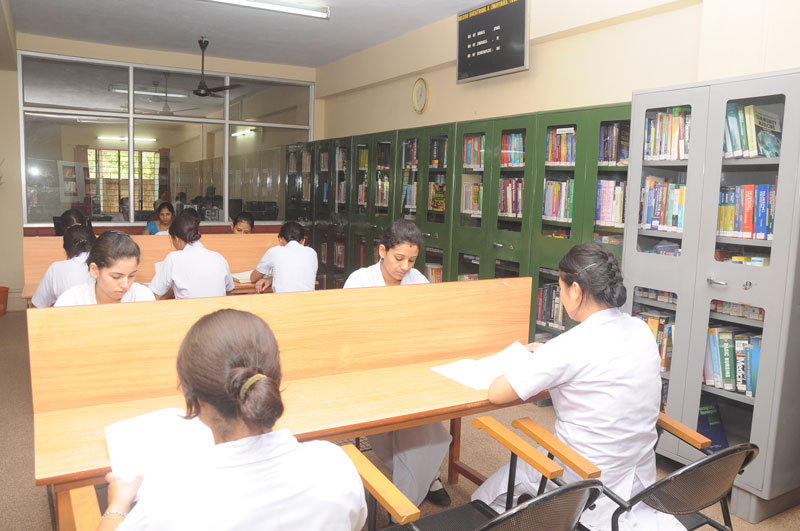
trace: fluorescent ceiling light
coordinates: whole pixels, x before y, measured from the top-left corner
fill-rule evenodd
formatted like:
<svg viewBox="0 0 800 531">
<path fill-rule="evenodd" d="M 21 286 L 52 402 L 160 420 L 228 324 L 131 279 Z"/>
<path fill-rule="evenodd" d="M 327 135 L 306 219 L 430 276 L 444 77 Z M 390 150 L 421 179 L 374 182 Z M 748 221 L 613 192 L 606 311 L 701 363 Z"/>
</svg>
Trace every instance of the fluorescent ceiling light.
<svg viewBox="0 0 800 531">
<path fill-rule="evenodd" d="M 253 134 L 254 133 L 254 129 L 247 129 L 245 130 L 239 131 L 231 134 L 232 137 L 235 137 L 244 135 Z"/>
<path fill-rule="evenodd" d="M 188 91 L 181 91 L 175 92 L 175 89 L 170 89 L 168 95 L 166 92 L 155 90 L 155 87 L 143 88 L 139 87 L 134 89 L 134 94 L 149 96 L 155 96 L 173 98 L 188 98 Z M 128 93 L 128 84 L 114 84 L 109 87 L 109 91 L 116 93 L 124 94 Z"/>
<path fill-rule="evenodd" d="M 97 136 L 96 138 L 99 140 L 122 141 L 128 141 L 129 137 L 107 136 Z M 156 142 L 157 140 L 156 138 L 138 137 L 134 137 L 134 141 L 147 142 Z"/>
<path fill-rule="evenodd" d="M 326 6 L 309 5 L 302 2 L 265 2 L 254 0 L 204 0 L 207 1 L 259 9 L 306 16 L 323 19 L 330 19 L 330 8 Z"/>
</svg>

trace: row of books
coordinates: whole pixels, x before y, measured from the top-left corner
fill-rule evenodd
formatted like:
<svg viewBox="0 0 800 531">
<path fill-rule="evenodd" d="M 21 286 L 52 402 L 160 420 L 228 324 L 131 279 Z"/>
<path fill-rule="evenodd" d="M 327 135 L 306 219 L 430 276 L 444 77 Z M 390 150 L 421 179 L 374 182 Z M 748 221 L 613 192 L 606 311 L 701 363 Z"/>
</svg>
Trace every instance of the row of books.
<svg viewBox="0 0 800 531">
<path fill-rule="evenodd" d="M 630 122 L 616 122 L 608 124 L 601 124 L 599 134 L 598 157 L 597 162 L 598 166 L 611 166 L 628 165 L 630 156 Z"/>
<path fill-rule="evenodd" d="M 336 197 L 337 203 L 342 204 L 346 204 L 347 200 L 346 191 L 346 181 L 342 180 L 342 181 L 337 182 L 337 186 Z"/>
<path fill-rule="evenodd" d="M 566 313 L 563 308 L 560 298 L 560 289 L 558 283 L 546 283 L 539 287 L 537 296 L 538 306 L 536 321 L 537 325 L 547 326 L 559 330 L 565 330 L 565 317 Z"/>
<path fill-rule="evenodd" d="M 781 142 L 781 117 L 763 107 L 752 104 L 745 105 L 733 102 L 726 104 L 726 120 L 723 143 L 723 158 L 753 158 L 757 157 L 776 158 L 780 156 Z"/>
<path fill-rule="evenodd" d="M 334 245 L 334 251 L 333 262 L 335 267 L 344 268 L 345 264 L 345 247 L 344 243 L 335 242 Z"/>
<path fill-rule="evenodd" d="M 645 120 L 644 161 L 671 160 L 687 160 L 689 155 L 691 120 L 691 107 L 671 107 L 662 111 L 648 112 Z"/>
<path fill-rule="evenodd" d="M 522 217 L 524 190 L 524 178 L 501 178 L 499 190 L 498 215 L 508 217 Z"/>
<path fill-rule="evenodd" d="M 661 372 L 669 372 L 670 368 L 675 331 L 675 314 L 668 312 L 661 312 L 654 310 L 634 312 L 633 316 L 643 320 L 650 328 L 654 336 L 661 361 L 660 368 Z"/>
<path fill-rule="evenodd" d="M 467 183 L 463 184 L 463 188 L 461 209 L 461 213 L 481 217 L 482 206 L 483 186 L 481 182 L 475 182 L 473 183 Z"/>
<path fill-rule="evenodd" d="M 685 193 L 686 186 L 682 184 L 676 184 L 670 179 L 654 176 L 646 176 L 644 185 L 641 190 L 640 207 L 640 229 L 683 233 Z"/>
<path fill-rule="evenodd" d="M 429 182 L 428 208 L 430 211 L 445 212 L 446 196 L 446 187 L 445 183 L 435 182 Z"/>
<path fill-rule="evenodd" d="M 596 243 L 602 243 L 614 245 L 623 245 L 624 241 L 623 236 L 619 234 L 603 234 L 595 232 L 593 235 L 593 241 Z"/>
<path fill-rule="evenodd" d="M 322 202 L 327 204 L 328 200 L 328 194 L 329 184 L 327 180 L 327 178 L 322 184 Z"/>
<path fill-rule="evenodd" d="M 568 222 L 572 222 L 574 190 L 574 179 L 562 180 L 546 179 L 544 183 L 544 197 L 542 215 L 544 220 Z"/>
<path fill-rule="evenodd" d="M 748 331 L 729 327 L 709 327 L 705 361 L 703 371 L 703 380 L 706 385 L 732 392 L 742 393 L 749 397 L 756 397 L 756 391 L 761 350 L 762 336 L 752 334 Z"/>
<path fill-rule="evenodd" d="M 479 135 L 465 135 L 464 138 L 463 165 L 464 168 L 483 170 L 484 161 L 485 136 L 481 134 Z"/>
<path fill-rule="evenodd" d="M 403 169 L 416 169 L 417 167 L 418 156 L 417 149 L 417 139 L 410 139 L 403 142 Z"/>
<path fill-rule="evenodd" d="M 507 133 L 502 135 L 501 144 L 500 168 L 515 167 L 523 167 L 525 162 L 524 157 L 525 146 L 524 148 L 524 138 L 523 133 Z"/>
<path fill-rule="evenodd" d="M 305 202 L 311 201 L 311 197 L 312 185 L 310 177 L 302 177 L 302 181 L 301 185 L 302 189 L 302 201 L 307 201 Z"/>
<path fill-rule="evenodd" d="M 348 160 L 347 150 L 345 147 L 339 147 L 336 151 L 336 171 L 342 171 L 347 172 L 347 164 Z"/>
<path fill-rule="evenodd" d="M 769 266 L 770 262 L 769 256 L 764 254 L 742 255 L 741 253 L 737 254 L 727 250 L 717 249 L 715 252 L 715 258 L 719 261 L 728 263 L 761 267 Z"/>
<path fill-rule="evenodd" d="M 595 225 L 604 226 L 616 227 L 620 228 L 624 227 L 624 203 L 626 182 L 622 181 L 602 179 L 598 179 L 596 185 L 595 221 Z"/>
<path fill-rule="evenodd" d="M 376 182 L 375 195 L 375 205 L 382 207 L 388 207 L 388 204 L 390 195 L 390 183 L 388 176 L 384 175 L 383 178 L 379 176 Z"/>
<path fill-rule="evenodd" d="M 659 302 L 670 304 L 677 304 L 677 296 L 675 293 L 636 286 L 634 288 L 634 296 L 653 300 Z"/>
<path fill-rule="evenodd" d="M 479 274 L 475 273 L 469 273 L 467 274 L 460 274 L 457 276 L 457 280 L 460 281 L 470 281 L 479 280 Z"/>
<path fill-rule="evenodd" d="M 416 208 L 417 200 L 417 182 L 406 184 L 404 186 L 404 191 L 403 195 L 404 199 L 404 207 L 412 209 L 412 210 Z"/>
<path fill-rule="evenodd" d="M 545 140 L 545 166 L 571 166 L 575 164 L 576 150 L 576 132 L 575 127 L 550 127 Z"/>
<path fill-rule="evenodd" d="M 380 142 L 377 144 L 376 159 L 376 164 L 378 169 L 387 169 L 390 167 L 391 155 L 391 143 L 387 142 Z"/>
<path fill-rule="evenodd" d="M 746 318 L 751 320 L 764 321 L 764 309 L 762 308 L 745 304 L 718 300 L 711 300 L 710 307 L 710 311 L 729 316 Z"/>
<path fill-rule="evenodd" d="M 660 240 L 653 245 L 651 249 L 642 249 L 642 252 L 651 254 L 655 254 L 667 256 L 681 256 L 681 245 L 675 242 L 666 240 Z"/>
<path fill-rule="evenodd" d="M 443 265 L 434 263 L 425 263 L 425 275 L 430 283 L 438 283 L 443 282 Z"/>
<path fill-rule="evenodd" d="M 431 139 L 430 148 L 431 150 L 430 154 L 429 167 L 434 169 L 445 168 L 447 167 L 447 153 L 448 141 L 447 137 L 435 137 Z"/>
<path fill-rule="evenodd" d="M 557 239 L 570 239 L 570 230 L 562 228 L 547 228 L 543 227 L 542 232 L 542 236 Z"/>
<path fill-rule="evenodd" d="M 724 186 L 720 188 L 717 224 L 717 236 L 764 240 L 772 240 L 775 213 L 776 185 L 770 184 L 746 184 L 735 186 Z"/>
<path fill-rule="evenodd" d="M 369 164 L 369 150 L 365 147 L 358 149 L 358 169 L 360 170 L 367 171 Z"/>
<path fill-rule="evenodd" d="M 357 204 L 361 206 L 367 206 L 367 198 L 368 188 L 367 183 L 363 182 L 358 184 L 357 191 Z"/>
<path fill-rule="evenodd" d="M 312 154 L 310 150 L 305 152 L 305 149 L 302 153 L 302 172 L 310 172 L 311 168 Z"/>
<path fill-rule="evenodd" d="M 287 170 L 288 173 L 297 173 L 297 151 L 288 151 Z"/>
<path fill-rule="evenodd" d="M 322 171 L 328 171 L 329 169 L 329 153 L 327 152 L 321 152 L 320 155 L 320 165 L 319 170 Z"/>
<path fill-rule="evenodd" d="M 320 245 L 320 260 L 322 264 L 327 264 L 327 242 L 322 242 Z"/>
</svg>

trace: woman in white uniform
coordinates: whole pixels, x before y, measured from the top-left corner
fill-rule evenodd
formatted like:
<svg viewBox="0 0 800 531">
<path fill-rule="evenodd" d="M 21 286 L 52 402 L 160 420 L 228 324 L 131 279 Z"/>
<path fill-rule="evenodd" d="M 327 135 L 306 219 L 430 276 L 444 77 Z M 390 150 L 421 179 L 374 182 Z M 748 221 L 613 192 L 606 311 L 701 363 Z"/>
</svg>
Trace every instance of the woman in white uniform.
<svg viewBox="0 0 800 531">
<path fill-rule="evenodd" d="M 164 261 L 156 264 L 156 272 L 150 283 L 150 288 L 158 299 L 167 298 L 171 292 L 176 299 L 224 296 L 235 288 L 227 261 L 220 253 L 206 249 L 199 241 L 201 237 L 196 220 L 190 215 L 180 215 L 170 224 L 169 231 L 173 246 L 177 250 L 168 254 Z"/>
<path fill-rule="evenodd" d="M 156 299 L 148 288 L 134 281 L 139 265 L 140 249 L 127 233 L 112 230 L 104 233 L 97 238 L 86 260 L 91 278 L 88 282 L 74 286 L 61 294 L 56 301 L 54 307 L 128 302 L 151 301 Z"/>
<path fill-rule="evenodd" d="M 304 246 L 305 234 L 304 228 L 298 222 L 290 221 L 283 224 L 279 232 L 278 239 L 279 245 L 268 249 L 252 272 L 250 278 L 252 282 L 256 282 L 256 290 L 259 294 L 265 292 L 271 285 L 273 293 L 305 291 L 311 291 L 315 289 L 318 260 L 316 252 L 313 248 Z"/>
<path fill-rule="evenodd" d="M 32 298 L 33 305 L 37 307 L 48 307 L 53 305 L 61 294 L 73 286 L 86 283 L 92 280 L 86 260 L 96 238 L 91 228 L 75 224 L 64 231 L 63 240 L 63 247 L 67 256 L 67 260 L 58 261 L 51 264 L 46 271 Z"/>
<path fill-rule="evenodd" d="M 451 436 L 439 421 L 431 424 L 368 436 L 371 444 L 377 455 L 392 472 L 393 483 L 417 506 L 425 499 L 437 505 L 450 505 L 450 499 L 439 478 L 439 469 L 451 441 Z M 379 246 L 380 261 L 372 266 L 360 269 L 352 273 L 344 284 L 344 289 L 429 283 L 427 278 L 413 267 L 422 245 L 422 235 L 414 223 L 406 220 L 398 220 L 385 230 Z"/>
<path fill-rule="evenodd" d="M 617 260 L 609 251 L 594 242 L 574 246 L 559 262 L 559 284 L 562 303 L 569 316 L 581 324 L 544 344 L 534 343 L 528 346 L 532 352 L 528 362 L 494 381 L 489 388 L 489 401 L 499 405 L 519 399 L 526 400 L 549 389 L 556 415 L 555 435 L 601 469 L 603 484 L 623 498 L 628 499 L 656 480 L 655 446 L 657 439 L 656 427 L 661 397 L 660 361 L 657 347 L 651 331 L 643 321 L 621 312 L 618 307 L 626 301 L 626 291 Z M 674 517 L 658 512 L 643 503 L 620 519 L 621 530 L 684 529 Z M 505 509 L 508 469 L 506 464 L 478 488 L 471 498 L 482 500 L 500 512 Z M 618 506 L 604 495 L 596 502 L 596 508 L 585 512 L 580 520 L 583 525 L 594 530 L 611 530 L 611 515 Z M 516 474 L 515 494 L 535 495 L 541 476 L 533 469 L 520 461 Z M 581 479 L 566 466 L 564 480 L 568 482 Z"/>
<path fill-rule="evenodd" d="M 146 485 L 135 507 L 131 505 L 142 479 L 127 483 L 109 473 L 108 509 L 100 523 L 98 530 L 124 529 L 261 530 L 360 530 L 364 524 L 367 512 L 361 480 L 352 462 L 338 446 L 326 441 L 299 442 L 286 430 L 273 431 L 273 426 L 284 410 L 280 394 L 281 370 L 277 343 L 268 325 L 260 318 L 250 313 L 225 309 L 205 316 L 191 327 L 179 349 L 177 364 L 178 379 L 187 404 L 187 418 L 198 417 L 212 432 L 215 445 L 201 462 L 172 462 L 170 467 L 143 479 Z"/>
</svg>

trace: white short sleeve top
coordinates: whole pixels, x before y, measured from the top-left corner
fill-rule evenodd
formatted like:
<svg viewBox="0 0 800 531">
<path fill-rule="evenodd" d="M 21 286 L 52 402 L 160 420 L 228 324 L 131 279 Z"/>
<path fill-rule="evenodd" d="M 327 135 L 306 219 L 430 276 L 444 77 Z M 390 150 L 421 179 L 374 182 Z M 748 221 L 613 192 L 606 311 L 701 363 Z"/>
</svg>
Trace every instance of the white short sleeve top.
<svg viewBox="0 0 800 531">
<path fill-rule="evenodd" d="M 307 247 L 296 241 L 290 241 L 284 246 L 279 245 L 269 248 L 256 266 L 256 270 L 265 275 L 272 276 L 272 289 L 274 293 L 304 291 L 313 291 L 315 287 L 318 264 L 317 254 L 313 248 Z"/>
<path fill-rule="evenodd" d="M 66 306 L 91 305 L 97 304 L 95 288 L 96 283 L 94 279 L 89 280 L 91 281 L 73 287 L 67 290 L 59 297 L 54 305 L 55 307 Z M 131 302 L 154 301 L 155 297 L 151 291 L 145 286 L 134 282 L 126 293 L 122 298 L 120 302 L 125 303 Z"/>
<path fill-rule="evenodd" d="M 89 252 L 84 252 L 70 259 L 52 263 L 47 269 L 32 298 L 33 305 L 37 307 L 48 307 L 53 305 L 61 294 L 72 287 L 92 280 L 86 262 Z"/>
<path fill-rule="evenodd" d="M 382 261 L 382 258 L 379 262 L 368 267 L 359 269 L 353 272 L 348 278 L 343 287 L 346 289 L 351 288 L 376 287 L 387 286 L 380 269 Z M 405 275 L 401 281 L 401 285 L 420 284 L 424 284 L 429 282 L 425 275 L 413 267 Z"/>
<path fill-rule="evenodd" d="M 153 293 L 163 296 L 172 288 L 176 299 L 225 296 L 227 292 L 235 288 L 227 260 L 219 253 L 206 249 L 199 240 L 186 245 L 184 249 L 169 253 L 163 262 L 156 264 L 156 272 L 149 285 Z"/>
</svg>

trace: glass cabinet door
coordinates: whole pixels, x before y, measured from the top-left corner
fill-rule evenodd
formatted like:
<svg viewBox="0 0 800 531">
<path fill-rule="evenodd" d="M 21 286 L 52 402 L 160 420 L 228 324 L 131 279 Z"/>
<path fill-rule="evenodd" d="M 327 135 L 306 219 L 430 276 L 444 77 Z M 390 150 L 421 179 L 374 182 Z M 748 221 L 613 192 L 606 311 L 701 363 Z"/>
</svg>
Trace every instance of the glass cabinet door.
<svg viewBox="0 0 800 531">
<path fill-rule="evenodd" d="M 300 181 L 299 201 L 298 218 L 304 221 L 309 221 L 313 219 L 313 199 L 315 191 L 313 170 L 312 165 L 313 157 L 313 144 L 309 143 L 301 143 L 299 149 L 298 158 Z"/>
<path fill-rule="evenodd" d="M 418 194 L 419 180 L 418 152 L 419 148 L 419 140 L 418 136 L 410 136 L 401 138 L 402 145 L 400 154 L 401 168 L 400 212 L 402 217 L 407 220 L 416 221 L 417 217 Z"/>
</svg>

